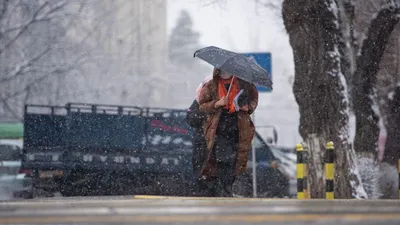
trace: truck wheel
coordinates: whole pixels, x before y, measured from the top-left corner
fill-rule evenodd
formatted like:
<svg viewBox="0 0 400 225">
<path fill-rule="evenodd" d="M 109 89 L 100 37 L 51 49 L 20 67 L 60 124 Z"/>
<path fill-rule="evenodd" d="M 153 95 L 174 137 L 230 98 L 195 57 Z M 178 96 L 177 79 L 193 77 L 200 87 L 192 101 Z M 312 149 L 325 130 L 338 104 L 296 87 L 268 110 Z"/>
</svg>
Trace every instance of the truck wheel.
<svg viewBox="0 0 400 225">
<path fill-rule="evenodd" d="M 73 188 L 71 186 L 67 185 L 62 185 L 60 191 L 60 192 L 62 196 L 67 197 L 74 196 Z"/>
<path fill-rule="evenodd" d="M 13 195 L 14 198 L 32 199 L 34 198 L 33 190 L 25 190 L 27 191 L 14 192 Z"/>
<path fill-rule="evenodd" d="M 41 188 L 34 188 L 32 191 L 32 195 L 36 197 L 54 197 L 55 194 L 54 193 L 52 190 L 48 190 Z"/>
<path fill-rule="evenodd" d="M 23 195 L 25 199 L 34 199 L 35 197 L 33 191 L 28 191 L 23 194 Z"/>
</svg>

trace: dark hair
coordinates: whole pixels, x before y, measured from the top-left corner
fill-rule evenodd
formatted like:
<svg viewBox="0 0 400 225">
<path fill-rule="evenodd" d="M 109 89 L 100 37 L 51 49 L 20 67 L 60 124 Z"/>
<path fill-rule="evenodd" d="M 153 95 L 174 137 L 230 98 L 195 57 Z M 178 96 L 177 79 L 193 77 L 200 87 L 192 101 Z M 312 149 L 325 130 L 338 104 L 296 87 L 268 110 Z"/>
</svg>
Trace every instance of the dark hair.
<svg viewBox="0 0 400 225">
<path fill-rule="evenodd" d="M 215 70 L 214 73 L 215 76 L 219 76 L 221 72 L 221 69 L 216 68 L 215 66 L 214 69 Z"/>
</svg>

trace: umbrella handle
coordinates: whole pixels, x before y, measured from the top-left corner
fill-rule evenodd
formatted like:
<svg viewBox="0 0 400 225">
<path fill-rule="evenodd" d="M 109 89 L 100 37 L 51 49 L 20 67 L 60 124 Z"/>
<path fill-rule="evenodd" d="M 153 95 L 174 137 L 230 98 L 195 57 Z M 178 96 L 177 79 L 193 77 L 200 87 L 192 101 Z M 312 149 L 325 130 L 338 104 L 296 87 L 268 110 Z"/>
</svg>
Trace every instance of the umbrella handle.
<svg viewBox="0 0 400 225">
<path fill-rule="evenodd" d="M 227 93 L 227 97 L 229 95 L 233 82 L 233 81 L 235 77 L 234 75 L 231 80 L 231 82 Z"/>
</svg>

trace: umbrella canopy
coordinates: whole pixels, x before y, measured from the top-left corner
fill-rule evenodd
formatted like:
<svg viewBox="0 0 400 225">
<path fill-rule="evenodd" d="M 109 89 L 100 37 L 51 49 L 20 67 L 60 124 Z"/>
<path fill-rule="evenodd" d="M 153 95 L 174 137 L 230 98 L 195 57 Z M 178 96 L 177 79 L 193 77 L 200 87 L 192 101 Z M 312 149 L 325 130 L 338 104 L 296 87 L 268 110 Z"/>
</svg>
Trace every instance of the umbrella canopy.
<svg viewBox="0 0 400 225">
<path fill-rule="evenodd" d="M 253 58 L 237 53 L 223 49 L 213 46 L 209 46 L 196 51 L 193 56 L 201 59 L 215 67 L 229 73 L 234 75 L 246 81 L 251 83 L 269 88 L 272 90 L 272 82 L 271 78 L 266 70 L 261 67 Z"/>
</svg>

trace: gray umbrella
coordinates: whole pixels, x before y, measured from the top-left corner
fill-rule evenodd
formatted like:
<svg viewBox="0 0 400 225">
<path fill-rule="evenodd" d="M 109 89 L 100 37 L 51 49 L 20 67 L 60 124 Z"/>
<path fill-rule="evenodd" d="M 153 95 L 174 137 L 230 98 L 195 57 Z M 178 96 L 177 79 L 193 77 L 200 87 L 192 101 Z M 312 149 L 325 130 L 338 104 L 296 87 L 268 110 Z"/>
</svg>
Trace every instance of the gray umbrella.
<svg viewBox="0 0 400 225">
<path fill-rule="evenodd" d="M 260 66 L 253 58 L 237 53 L 223 49 L 214 46 L 210 46 L 198 50 L 194 53 L 194 57 L 197 57 L 203 60 L 217 68 L 234 75 L 246 81 L 251 83 L 269 88 L 272 90 L 272 81 L 267 71 Z"/>
</svg>

